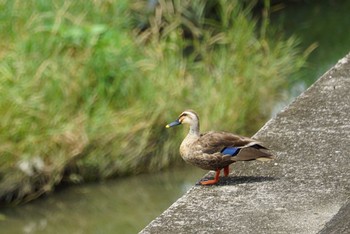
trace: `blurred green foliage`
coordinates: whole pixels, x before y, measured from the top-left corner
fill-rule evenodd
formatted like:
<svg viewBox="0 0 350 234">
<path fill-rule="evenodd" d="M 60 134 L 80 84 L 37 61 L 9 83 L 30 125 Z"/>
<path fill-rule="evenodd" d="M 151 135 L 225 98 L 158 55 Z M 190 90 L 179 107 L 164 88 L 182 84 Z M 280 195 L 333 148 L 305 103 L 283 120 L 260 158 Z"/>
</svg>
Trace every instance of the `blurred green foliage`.
<svg viewBox="0 0 350 234">
<path fill-rule="evenodd" d="M 251 15 L 254 3 L 242 5 L 239 1 L 161 1 L 151 9 L 147 1 L 101 1 L 66 0 L 50 1 L 38 0 L 34 1 L 0 0 L 1 37 L 0 46 L 0 192 L 2 200 L 29 200 L 49 191 L 63 180 L 73 182 L 85 180 L 94 180 L 161 169 L 181 160 L 178 155 L 178 146 L 184 134 L 181 130 L 166 131 L 165 124 L 175 119 L 180 112 L 188 108 L 198 110 L 203 130 L 217 129 L 249 134 L 257 130 L 269 117 L 271 109 L 286 88 L 289 76 L 303 66 L 307 55 L 299 52 L 296 38 L 277 38 L 270 27 L 267 13 L 260 24 Z"/>
</svg>

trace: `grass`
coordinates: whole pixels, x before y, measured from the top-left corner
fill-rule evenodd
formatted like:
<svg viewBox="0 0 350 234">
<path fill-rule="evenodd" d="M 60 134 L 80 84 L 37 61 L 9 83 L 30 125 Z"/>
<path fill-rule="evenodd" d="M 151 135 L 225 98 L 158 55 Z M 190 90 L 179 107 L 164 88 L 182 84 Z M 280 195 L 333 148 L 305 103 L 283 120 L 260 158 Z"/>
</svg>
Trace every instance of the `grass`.
<svg viewBox="0 0 350 234">
<path fill-rule="evenodd" d="M 243 6 L 237 1 L 218 1 L 209 3 L 202 1 L 160 1 L 154 11 L 147 10 L 147 2 L 129 1 L 40 1 L 0 0 L 1 29 L 0 54 L 0 198 L 4 201 L 27 201 L 50 191 L 62 181 L 77 182 L 102 179 L 162 169 L 180 161 L 178 154 L 178 146 L 184 133 L 180 130 L 166 131 L 164 126 L 187 107 L 199 111 L 203 130 L 218 129 L 247 134 L 253 133 L 268 119 L 274 103 L 279 100 L 288 83 L 288 77 L 304 64 L 306 56 L 298 51 L 296 38 L 275 38 L 267 20 L 261 27 L 251 15 L 253 5 Z"/>
</svg>

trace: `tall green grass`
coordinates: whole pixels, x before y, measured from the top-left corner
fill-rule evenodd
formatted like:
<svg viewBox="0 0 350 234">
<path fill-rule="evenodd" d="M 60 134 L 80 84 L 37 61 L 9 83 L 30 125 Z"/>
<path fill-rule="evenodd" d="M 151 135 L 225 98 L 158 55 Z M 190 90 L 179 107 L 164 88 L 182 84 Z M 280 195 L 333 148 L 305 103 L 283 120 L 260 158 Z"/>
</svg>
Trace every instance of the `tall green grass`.
<svg viewBox="0 0 350 234">
<path fill-rule="evenodd" d="M 260 27 L 251 14 L 253 5 L 243 6 L 237 1 L 160 1 L 154 10 L 147 8 L 147 2 L 122 0 L 118 1 L 86 1 L 80 0 L 38 1 L 0 0 L 1 32 L 0 59 L 0 199 L 8 201 L 30 200 L 49 191 L 57 184 L 63 181 L 78 182 L 85 180 L 95 180 L 161 169 L 181 160 L 178 155 L 178 146 L 184 134 L 183 130 L 166 131 L 164 126 L 186 108 L 198 110 L 203 130 L 218 129 L 250 134 L 257 130 L 269 116 L 271 109 L 286 88 L 289 76 L 303 65 L 306 57 L 299 52 L 295 38 L 275 38 L 269 31 L 268 20 Z"/>
</svg>

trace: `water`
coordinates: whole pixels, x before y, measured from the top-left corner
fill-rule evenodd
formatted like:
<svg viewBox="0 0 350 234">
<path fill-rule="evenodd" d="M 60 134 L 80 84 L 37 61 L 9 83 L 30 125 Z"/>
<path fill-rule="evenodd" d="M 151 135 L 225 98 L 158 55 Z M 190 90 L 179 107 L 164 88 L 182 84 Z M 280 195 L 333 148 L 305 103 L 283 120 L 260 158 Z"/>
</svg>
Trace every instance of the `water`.
<svg viewBox="0 0 350 234">
<path fill-rule="evenodd" d="M 51 195 L 25 205 L 0 210 L 0 233 L 116 233 L 136 233 L 168 207 L 183 194 L 204 175 L 206 172 L 189 166 L 146 175 L 142 175 L 99 183 L 65 187 L 60 189 Z M 283 30 L 289 35 L 293 34 L 301 38 L 301 46 L 305 49 L 313 43 L 317 43 L 318 47 L 311 55 L 308 61 L 308 66 L 294 77 L 298 81 L 293 95 L 297 95 L 334 64 L 350 50 L 350 35 L 349 31 L 350 15 L 350 1 L 342 1 L 319 1 L 316 5 L 315 1 L 295 3 L 289 3 L 283 6 L 284 10 L 273 13 L 271 23 L 276 25 L 280 24 Z"/>
<path fill-rule="evenodd" d="M 205 171 L 186 166 L 186 167 L 173 169 L 158 173 L 135 176 L 101 183 L 96 183 L 66 187 L 60 189 L 49 196 L 21 206 L 5 208 L 0 211 L 0 233 L 30 233 L 40 234 L 53 233 L 101 233 L 105 234 L 112 233 L 137 233 L 171 204 L 179 198 L 205 174 Z"/>
<path fill-rule="evenodd" d="M 304 82 L 307 87 L 334 65 L 340 59 L 350 52 L 350 31 L 349 27 L 350 23 L 350 1 L 346 0 L 339 0 L 335 1 L 287 1 L 278 5 L 283 8 L 271 14 L 271 24 L 280 28 L 288 36 L 294 35 L 301 40 L 301 46 L 303 50 L 307 49 L 312 43 L 318 47 L 309 55 L 307 66 L 295 75 L 294 79 Z"/>
</svg>

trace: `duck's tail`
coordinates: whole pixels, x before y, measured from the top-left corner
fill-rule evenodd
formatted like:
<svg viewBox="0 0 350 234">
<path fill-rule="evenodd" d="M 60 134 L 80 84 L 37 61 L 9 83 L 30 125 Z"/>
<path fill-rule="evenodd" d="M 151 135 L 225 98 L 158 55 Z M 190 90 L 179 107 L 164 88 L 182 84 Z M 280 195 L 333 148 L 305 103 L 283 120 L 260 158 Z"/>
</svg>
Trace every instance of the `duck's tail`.
<svg viewBox="0 0 350 234">
<path fill-rule="evenodd" d="M 248 161 L 252 160 L 265 161 L 269 161 L 275 159 L 275 156 L 270 153 L 267 148 L 264 147 L 259 145 L 252 145 L 252 146 L 244 148 L 241 148 L 240 152 L 234 157 L 232 158 L 236 161 Z"/>
</svg>

